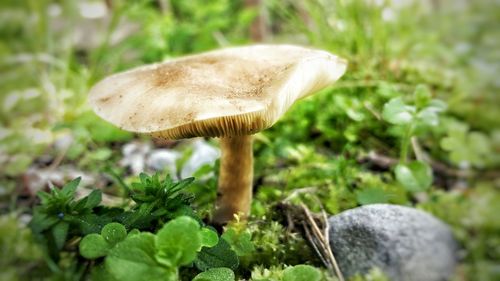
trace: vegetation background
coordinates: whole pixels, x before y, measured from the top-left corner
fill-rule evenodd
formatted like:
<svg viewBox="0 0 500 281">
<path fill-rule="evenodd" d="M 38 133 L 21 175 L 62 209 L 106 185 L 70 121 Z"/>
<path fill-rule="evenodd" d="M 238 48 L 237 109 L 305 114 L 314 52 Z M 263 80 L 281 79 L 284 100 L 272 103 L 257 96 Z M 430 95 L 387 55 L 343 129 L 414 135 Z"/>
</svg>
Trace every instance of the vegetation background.
<svg viewBox="0 0 500 281">
<path fill-rule="evenodd" d="M 462 248 L 460 265 L 454 280 L 500 280 L 500 149 L 499 74 L 500 2 L 496 0 L 358 1 L 341 0 L 183 1 L 179 0 L 97 1 L 2 0 L 0 4 L 0 247 L 0 280 L 78 280 L 79 276 L 69 262 L 60 264 L 58 272 L 47 268 L 26 224 L 30 220 L 37 192 L 48 188 L 49 181 L 58 186 L 75 177 L 83 175 L 83 192 L 100 187 L 111 202 L 124 195 L 124 190 L 108 176 L 114 173 L 128 183 L 138 176 L 118 164 L 124 157 L 122 149 L 127 143 L 150 143 L 148 138 L 121 131 L 98 118 L 85 103 L 89 87 L 107 75 L 136 66 L 221 47 L 259 42 L 300 44 L 327 50 L 348 59 L 349 67 L 345 76 L 333 86 L 298 104 L 274 127 L 256 136 L 255 199 L 248 227 L 258 252 L 244 261 L 240 276 L 269 276 L 281 270 L 284 264 L 321 263 L 294 255 L 307 244 L 282 221 L 279 207 L 283 202 L 304 203 L 313 211 L 325 210 L 332 215 L 363 204 L 389 203 L 413 206 L 428 211 L 450 224 Z M 189 188 L 196 196 L 194 204 L 200 214 L 208 216 L 215 194 L 216 164 L 202 166 L 195 175 L 199 179 Z M 167 145 L 189 158 L 191 152 L 186 140 Z"/>
</svg>

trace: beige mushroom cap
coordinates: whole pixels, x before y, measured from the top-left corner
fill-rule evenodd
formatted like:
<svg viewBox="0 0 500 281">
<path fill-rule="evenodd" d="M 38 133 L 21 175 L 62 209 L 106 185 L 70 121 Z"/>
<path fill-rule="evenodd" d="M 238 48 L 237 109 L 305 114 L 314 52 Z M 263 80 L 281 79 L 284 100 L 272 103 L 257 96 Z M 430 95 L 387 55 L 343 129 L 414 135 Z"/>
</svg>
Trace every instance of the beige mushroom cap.
<svg viewBox="0 0 500 281">
<path fill-rule="evenodd" d="M 93 87 L 89 96 L 89 102 L 99 116 L 125 130 L 150 134 L 157 138 L 174 139 L 202 136 L 217 137 L 252 134 L 272 126 L 289 108 L 296 100 L 306 97 L 336 81 L 346 70 L 346 61 L 327 52 L 288 45 L 256 45 L 244 47 L 228 48 L 180 58 L 161 63 L 141 67 L 113 75 L 103 80 Z"/>
</svg>

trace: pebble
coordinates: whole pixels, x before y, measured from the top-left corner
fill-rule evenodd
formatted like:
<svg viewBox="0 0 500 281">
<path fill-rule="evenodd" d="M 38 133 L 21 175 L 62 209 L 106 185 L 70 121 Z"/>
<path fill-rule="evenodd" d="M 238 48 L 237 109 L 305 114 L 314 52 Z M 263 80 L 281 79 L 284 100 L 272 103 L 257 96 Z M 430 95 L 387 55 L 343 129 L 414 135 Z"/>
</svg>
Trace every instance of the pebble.
<svg viewBox="0 0 500 281">
<path fill-rule="evenodd" d="M 457 261 L 458 247 L 450 229 L 447 225 L 426 212 L 416 209 L 402 206 L 386 204 L 371 204 L 345 211 L 329 218 L 329 235 L 331 247 L 341 270 L 345 277 L 350 277 L 357 273 L 364 274 L 374 267 L 379 267 L 392 281 L 441 281 L 450 279 L 454 272 Z"/>
</svg>

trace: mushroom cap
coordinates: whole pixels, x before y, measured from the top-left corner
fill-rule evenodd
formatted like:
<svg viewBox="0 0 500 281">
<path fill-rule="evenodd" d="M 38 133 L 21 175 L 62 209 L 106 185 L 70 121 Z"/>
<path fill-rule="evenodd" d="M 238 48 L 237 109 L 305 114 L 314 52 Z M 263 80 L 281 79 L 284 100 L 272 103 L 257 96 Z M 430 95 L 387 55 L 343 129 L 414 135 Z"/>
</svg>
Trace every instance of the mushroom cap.
<svg viewBox="0 0 500 281">
<path fill-rule="evenodd" d="M 89 95 L 89 103 L 99 116 L 125 130 L 150 134 L 157 138 L 166 139 L 175 139 L 202 136 L 217 137 L 252 134 L 272 126 L 289 108 L 296 100 L 306 97 L 336 81 L 345 72 L 347 61 L 327 52 L 289 45 L 255 45 L 243 47 L 228 48 L 179 58 L 160 63 L 140 67 L 105 78 L 93 87 Z"/>
</svg>

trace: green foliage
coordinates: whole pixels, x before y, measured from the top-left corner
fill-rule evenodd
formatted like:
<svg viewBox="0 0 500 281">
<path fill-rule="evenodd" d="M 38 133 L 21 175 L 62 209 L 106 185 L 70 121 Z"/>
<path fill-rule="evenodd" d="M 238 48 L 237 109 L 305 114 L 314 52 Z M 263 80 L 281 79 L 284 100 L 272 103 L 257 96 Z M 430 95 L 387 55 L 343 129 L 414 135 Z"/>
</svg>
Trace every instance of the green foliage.
<svg viewBox="0 0 500 281">
<path fill-rule="evenodd" d="M 469 164 L 478 167 L 484 167 L 490 164 L 499 163 L 498 155 L 490 153 L 492 152 L 494 144 L 494 140 L 490 139 L 485 133 L 474 131 L 470 131 L 467 125 L 455 122 L 452 122 L 448 127 L 447 136 L 441 140 L 440 147 L 449 153 L 449 157 L 452 162 L 456 164 Z"/>
<path fill-rule="evenodd" d="M 251 240 L 251 233 L 247 230 L 237 230 L 234 228 L 228 228 L 221 237 L 222 238 L 227 241 L 238 256 L 246 256 L 252 254 L 255 248 Z"/>
<path fill-rule="evenodd" d="M 204 271 L 213 268 L 226 267 L 235 270 L 239 265 L 239 260 L 238 256 L 235 251 L 231 249 L 231 245 L 224 239 L 219 239 L 218 243 L 214 246 L 210 248 L 208 247 L 203 247 L 199 253 L 194 263 L 198 269 Z"/>
<path fill-rule="evenodd" d="M 186 214 L 194 216 L 190 203 L 193 196 L 185 194 L 182 190 L 194 180 L 191 178 L 175 182 L 168 176 L 162 181 L 157 173 L 152 176 L 141 174 L 140 182 L 133 182 L 132 187 L 127 187 L 135 204 L 128 210 L 120 208 L 109 208 L 101 206 L 101 190 L 93 190 L 89 195 L 78 200 L 75 199 L 76 188 L 80 182 L 79 178 L 68 183 L 62 189 L 52 188 L 50 193 L 42 192 L 38 194 L 42 204 L 36 207 L 30 226 L 37 239 L 44 247 L 52 259 L 58 260 L 64 246 L 72 237 L 82 237 L 89 234 L 95 234 L 84 238 L 82 255 L 92 258 L 101 257 L 126 235 L 126 229 L 149 229 L 153 227 L 159 227 L 162 223 Z M 205 233 L 208 245 L 213 244 L 213 235 Z"/>
<path fill-rule="evenodd" d="M 333 281 L 338 279 L 332 277 L 328 273 L 320 271 L 319 269 L 309 265 L 301 265 L 289 266 L 284 269 L 282 264 L 278 266 L 274 266 L 266 269 L 259 267 L 255 267 L 252 272 L 250 280 L 255 281 L 305 281 L 309 280 L 322 281 Z"/>
<path fill-rule="evenodd" d="M 321 279 L 321 275 L 319 271 L 315 268 L 311 266 L 307 265 L 297 265 L 297 266 L 286 268 L 283 272 L 283 280 L 286 281 L 320 281 Z"/>
<path fill-rule="evenodd" d="M 85 236 L 79 244 L 80 254 L 84 257 L 88 259 L 93 259 L 105 256 L 108 252 L 111 247 L 101 235 L 93 233 L 95 234 L 90 234 Z"/>
<path fill-rule="evenodd" d="M 127 187 L 131 198 L 135 203 L 129 210 L 118 208 L 106 208 L 101 205 L 101 193 L 97 189 L 78 201 L 74 198 L 80 179 L 72 180 L 61 189 L 53 188 L 50 193 L 40 192 L 41 205 L 36 207 L 30 227 L 53 261 L 58 264 L 68 244 L 76 238 L 83 237 L 78 245 L 81 256 L 88 260 L 95 260 L 97 266 L 92 271 L 92 276 L 102 275 L 111 280 L 135 280 L 147 277 L 151 280 L 178 280 L 179 267 L 196 265 L 202 271 L 223 267 L 235 270 L 239 263 L 238 256 L 225 239 L 219 238 L 216 232 L 200 225 L 200 218 L 196 217 L 190 206 L 192 196 L 186 195 L 181 191 L 193 181 L 193 177 L 175 182 L 168 176 L 162 181 L 158 174 L 151 176 L 141 174 L 139 182 L 132 183 L 131 187 Z M 233 237 L 236 244 L 235 249 L 241 250 L 239 238 Z M 244 245 L 248 248 L 249 238 L 245 235 L 242 239 Z M 158 233 L 140 232 L 139 230 L 151 231 L 157 228 Z M 106 263 L 105 269 L 101 265 L 102 257 Z M 128 234 L 126 229 L 132 229 Z"/>
<path fill-rule="evenodd" d="M 202 247 L 202 239 L 199 225 L 197 221 L 188 217 L 180 217 L 166 224 L 158 233 L 156 237 L 155 244 L 159 251 L 157 258 L 161 263 L 170 266 L 177 266 L 186 265 L 193 261 L 196 257 L 197 253 Z"/>
<path fill-rule="evenodd" d="M 25 196 L 26 168 L 43 169 L 59 156 L 63 156 L 61 164 L 92 173 L 119 162 L 119 147 L 133 136 L 103 121 L 90 111 L 86 99 L 89 87 L 109 74 L 148 62 L 156 62 L 179 55 L 248 42 L 249 27 L 256 14 L 262 13 L 267 22 L 268 42 L 297 43 L 331 51 L 348 59 L 349 69 L 345 76 L 333 86 L 296 105 L 274 126 L 255 137 L 255 199 L 247 229 L 229 225 L 221 240 L 207 228 L 201 228 L 201 249 L 196 258 L 204 256 L 205 267 L 240 264 L 234 273 L 237 278 L 248 278 L 251 270 L 263 280 L 282 280 L 283 264 L 295 265 L 307 262 L 320 266 L 307 244 L 284 219 L 279 202 L 304 203 L 314 211 L 324 210 L 333 214 L 359 205 L 384 202 L 407 205 L 415 204 L 449 223 L 461 243 L 465 257 L 460 266 L 459 280 L 498 280 L 498 212 L 499 128 L 498 62 L 499 14 L 488 0 L 466 1 L 458 5 L 451 0 L 395 5 L 390 1 L 285 1 L 269 0 L 259 10 L 244 8 L 244 1 L 115 1 L 102 19 L 87 19 L 80 12 L 86 1 L 10 1 L 0 2 L 0 167 L 1 211 L 27 213 Z M 98 239 L 103 246 L 104 226 L 113 222 L 122 224 L 129 233 L 127 237 L 146 234 L 154 235 L 169 221 L 183 215 L 207 219 L 216 195 L 218 171 L 218 164 L 204 166 L 195 176 L 200 179 L 184 188 L 197 195 L 194 203 L 190 195 L 175 193 L 174 183 L 150 177 L 118 193 L 114 186 L 102 190 L 127 197 L 118 207 L 101 206 L 101 191 L 95 191 L 87 198 L 76 199 L 56 188 L 39 196 L 43 204 L 35 208 L 30 226 L 47 259 L 46 267 L 27 257 L 17 248 L 35 249 L 21 224 L 5 223 L 1 241 L 6 253 L 0 279 L 42 279 L 50 274 L 51 280 L 78 280 L 90 275 L 92 280 L 114 280 L 103 264 L 104 255 L 91 261 L 79 256 L 76 249 L 79 239 Z M 364 158 L 373 152 L 388 158 L 389 164 L 380 165 Z M 182 266 L 182 279 L 189 280 L 198 273 L 197 268 Z M 379 270 L 354 280 L 383 280 Z M 213 258 L 211 251 L 230 256 L 229 262 Z M 149 242 L 140 244 L 138 238 L 139 255 L 147 253 Z M 58 146 L 66 136 L 71 140 L 67 148 Z M 144 266 L 131 256 L 131 266 Z M 99 6 L 103 1 L 90 1 Z"/>
<path fill-rule="evenodd" d="M 409 106 L 405 104 L 401 98 L 394 98 L 384 105 L 383 114 L 383 118 L 390 123 L 396 125 L 403 125 L 411 123 L 414 119 L 415 107 Z"/>
<path fill-rule="evenodd" d="M 247 224 L 247 230 L 251 235 L 252 243 L 254 247 L 252 254 L 240 257 L 241 267 L 248 268 L 252 268 L 258 265 L 268 268 L 274 266 L 285 264 L 299 264 L 313 261 L 318 262 L 317 258 L 302 236 L 297 233 L 289 231 L 281 224 L 272 220 L 267 221 L 259 221 Z"/>
<path fill-rule="evenodd" d="M 150 233 L 140 233 L 142 234 L 133 235 L 129 237 L 122 242 L 116 245 L 109 253 L 106 259 L 106 268 L 117 280 L 138 280 L 142 279 L 163 281 L 164 280 L 175 280 L 177 274 L 175 267 L 167 267 L 159 263 L 155 258 L 156 253 L 155 242 L 155 236 Z"/>
<path fill-rule="evenodd" d="M 203 252 L 202 249 L 211 249 L 210 246 L 203 243 L 203 238 L 207 233 L 207 228 L 201 228 L 199 223 L 193 218 L 186 216 L 180 216 L 170 221 L 163 226 L 156 235 L 149 233 L 141 233 L 128 236 L 124 241 L 120 242 L 109 251 L 105 261 L 107 270 L 118 280 L 135 280 L 146 278 L 149 280 L 178 280 L 178 268 L 198 261 Z M 224 259 L 228 253 L 222 252 L 212 252 L 212 258 Z M 220 267 L 209 264 L 205 270 Z M 207 274 L 207 276 L 215 274 L 220 271 L 215 271 Z M 221 274 L 227 274 L 226 270 L 221 270 Z"/>
<path fill-rule="evenodd" d="M 50 193 L 42 192 L 37 193 L 41 201 L 40 206 L 35 207 L 33 217 L 29 225 L 38 241 L 43 244 L 50 257 L 57 260 L 59 257 L 59 252 L 64 246 L 66 241 L 74 235 L 84 235 L 100 231 L 101 225 L 111 221 L 111 217 L 104 215 L 99 217 L 94 210 L 101 202 L 101 190 L 94 190 L 87 196 L 75 201 L 75 194 L 77 186 L 80 182 L 80 177 L 64 185 L 63 189 L 52 188 Z"/>
<path fill-rule="evenodd" d="M 32 268 L 41 262 L 42 258 L 42 254 L 40 250 L 33 242 L 33 238 L 29 229 L 21 224 L 15 215 L 2 215 L 0 218 L 0 249 L 2 249 L 2 257 L 0 260 L 0 266 L 2 270 L 0 273 L 0 280 L 11 280 L 15 281 L 20 280 L 27 280 L 35 278 Z"/>
<path fill-rule="evenodd" d="M 428 165 L 423 162 L 417 161 L 407 164 L 398 164 L 395 169 L 396 179 L 409 191 L 414 192 L 423 191 L 430 187 L 432 183 L 433 178 L 432 174 L 432 170 Z"/>
<path fill-rule="evenodd" d="M 103 227 L 100 235 L 95 233 L 87 235 L 80 241 L 79 246 L 80 254 L 84 257 L 88 259 L 93 259 L 101 257 L 106 256 L 109 250 L 113 248 L 117 243 L 125 239 L 127 235 L 127 231 L 123 225 L 118 223 L 109 223 Z"/>
<path fill-rule="evenodd" d="M 393 98 L 384 105 L 382 116 L 388 122 L 394 125 L 403 126 L 404 135 L 402 136 L 400 154 L 400 162 L 395 168 L 395 174 L 397 181 L 409 191 L 412 192 L 424 191 L 430 187 L 433 181 L 432 169 L 427 163 L 420 160 L 414 161 L 407 163 L 408 157 L 408 151 L 410 144 L 410 140 L 415 137 L 416 129 L 420 127 L 435 126 L 439 125 L 439 113 L 443 112 L 447 107 L 446 103 L 437 99 L 431 99 L 431 94 L 428 88 L 422 85 L 418 85 L 413 94 L 413 98 L 415 106 L 411 106 L 404 103 L 402 98 Z M 415 151 L 416 155 L 420 151 Z M 421 158 L 421 154 L 416 157 Z"/>
<path fill-rule="evenodd" d="M 458 239 L 465 251 L 465 261 L 463 268 L 467 276 L 475 276 L 477 280 L 494 280 L 500 277 L 497 270 L 497 264 L 495 261 L 500 259 L 500 238 L 498 234 L 500 231 L 500 224 L 498 218 L 498 214 L 500 211 L 500 194 L 490 187 L 489 183 L 483 182 L 478 182 L 474 190 L 469 190 L 467 193 L 447 192 L 440 190 L 432 193 L 429 201 L 419 204 L 419 207 L 433 214 L 447 223 L 452 227 L 456 238 Z"/>
<path fill-rule="evenodd" d="M 141 24 L 143 31 L 129 39 L 125 46 L 140 50 L 143 60 L 147 62 L 156 62 L 165 58 L 182 54 L 202 51 L 213 48 L 228 41 L 245 42 L 244 35 L 248 33 L 247 28 L 255 15 L 255 11 L 244 9 L 240 1 L 216 0 L 209 3 L 198 0 L 188 2 L 184 1 L 170 1 L 168 9 L 160 11 L 149 1 L 142 0 L 130 5 L 124 5 L 123 15 L 128 18 Z M 199 9 L 200 5 L 204 8 Z"/>
<path fill-rule="evenodd" d="M 182 191 L 195 180 L 193 178 L 189 178 L 174 182 L 168 174 L 164 179 L 161 179 L 158 173 L 152 176 L 142 173 L 139 176 L 139 182 L 132 183 L 130 187 L 125 187 L 130 194 L 130 197 L 136 204 L 131 211 L 125 214 L 120 220 L 127 228 L 135 228 L 142 229 L 150 226 L 155 220 L 173 219 L 178 216 L 186 215 L 195 217 L 193 210 L 190 206 L 193 196 Z"/>
<path fill-rule="evenodd" d="M 213 268 L 199 274 L 192 280 L 195 281 L 234 281 L 235 279 L 234 273 L 231 269 L 227 268 Z"/>
<path fill-rule="evenodd" d="M 363 205 L 381 203 L 387 203 L 389 199 L 387 193 L 382 189 L 375 187 L 371 187 L 373 188 L 366 188 L 356 193 L 356 198 L 359 203 Z"/>
</svg>

